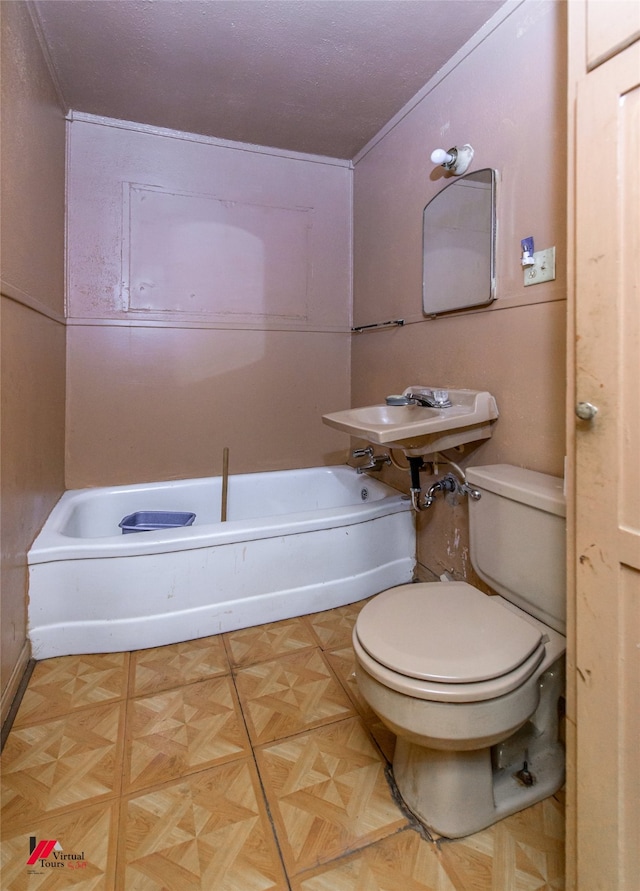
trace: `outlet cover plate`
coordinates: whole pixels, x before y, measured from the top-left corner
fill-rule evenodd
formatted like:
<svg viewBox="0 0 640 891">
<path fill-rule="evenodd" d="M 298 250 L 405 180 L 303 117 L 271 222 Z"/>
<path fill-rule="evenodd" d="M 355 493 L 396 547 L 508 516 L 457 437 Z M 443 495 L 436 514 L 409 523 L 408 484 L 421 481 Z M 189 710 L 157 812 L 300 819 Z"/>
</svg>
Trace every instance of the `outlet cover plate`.
<svg viewBox="0 0 640 891">
<path fill-rule="evenodd" d="M 555 246 L 541 251 L 534 252 L 533 256 L 535 264 L 524 269 L 524 286 L 529 286 L 553 280 L 555 280 Z"/>
</svg>

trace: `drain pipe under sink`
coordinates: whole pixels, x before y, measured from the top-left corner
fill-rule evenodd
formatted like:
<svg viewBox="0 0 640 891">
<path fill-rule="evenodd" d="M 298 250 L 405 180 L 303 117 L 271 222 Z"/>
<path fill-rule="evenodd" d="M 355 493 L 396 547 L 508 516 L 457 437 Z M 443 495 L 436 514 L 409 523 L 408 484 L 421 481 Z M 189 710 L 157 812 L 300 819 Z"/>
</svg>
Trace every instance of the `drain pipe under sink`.
<svg viewBox="0 0 640 891">
<path fill-rule="evenodd" d="M 421 488 L 420 477 L 420 471 L 424 465 L 423 457 L 419 456 L 407 456 L 409 464 L 411 479 L 411 485 L 410 489 L 411 503 L 414 510 L 419 511 L 423 509 L 420 503 Z"/>
</svg>

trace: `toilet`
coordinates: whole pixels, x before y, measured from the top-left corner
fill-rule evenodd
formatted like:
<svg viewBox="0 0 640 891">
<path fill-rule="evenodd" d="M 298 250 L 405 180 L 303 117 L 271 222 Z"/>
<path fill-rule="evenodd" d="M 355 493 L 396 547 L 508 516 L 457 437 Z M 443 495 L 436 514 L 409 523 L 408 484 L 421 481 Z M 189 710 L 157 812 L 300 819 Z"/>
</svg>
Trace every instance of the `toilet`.
<svg viewBox="0 0 640 891">
<path fill-rule="evenodd" d="M 482 497 L 469 501 L 471 565 L 496 594 L 491 597 L 465 582 L 414 583 L 392 588 L 374 597 L 360 612 L 353 631 L 357 682 L 364 698 L 388 728 L 398 737 L 392 766 L 396 784 L 406 805 L 424 825 L 439 835 L 456 838 L 474 833 L 555 793 L 564 783 L 564 749 L 558 735 L 563 701 L 566 616 L 565 551 L 565 504 L 562 479 L 505 464 L 467 469 L 467 481 Z"/>
</svg>

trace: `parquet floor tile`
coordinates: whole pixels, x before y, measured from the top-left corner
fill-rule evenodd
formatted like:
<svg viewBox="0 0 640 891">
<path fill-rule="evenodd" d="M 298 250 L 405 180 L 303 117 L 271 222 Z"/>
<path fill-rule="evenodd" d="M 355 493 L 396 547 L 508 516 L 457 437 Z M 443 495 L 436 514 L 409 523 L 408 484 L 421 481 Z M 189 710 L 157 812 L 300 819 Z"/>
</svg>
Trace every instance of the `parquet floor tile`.
<svg viewBox="0 0 640 891">
<path fill-rule="evenodd" d="M 327 865 L 304 873 L 292 880 L 292 891 L 457 891 L 442 866 L 438 848 L 408 828 L 360 850 L 356 853 Z M 511 891 L 507 888 L 500 891 Z"/>
<path fill-rule="evenodd" d="M 68 713 L 82 707 L 93 706 L 126 698 L 127 694 L 129 653 L 115 653 L 58 657 L 38 662 L 34 669 L 14 723 L 15 728 L 29 723 L 40 722 Z"/>
<path fill-rule="evenodd" d="M 115 879 L 118 803 L 114 801 L 107 804 L 93 806 L 33 821 L 27 829 L 17 830 L 3 827 L 1 876 L 3 891 L 103 891 L 113 891 Z M 49 855 L 44 863 L 38 861 L 28 866 L 31 836 L 37 842 L 54 839 L 58 844 L 56 852 Z M 79 855 L 80 859 L 72 859 L 71 855 Z M 55 859 L 64 855 L 69 859 Z"/>
<path fill-rule="evenodd" d="M 131 682 L 132 695 L 136 696 L 160 691 L 229 673 L 229 665 L 221 635 L 208 637 L 155 648 L 136 651 L 132 653 Z"/>
<path fill-rule="evenodd" d="M 513 815 L 481 832 L 455 842 L 441 842 L 442 862 L 457 891 L 495 891 L 498 887 L 512 891 L 557 891 L 564 888 L 564 810 L 555 798 L 548 798 L 532 807 Z"/>
<path fill-rule="evenodd" d="M 88 709 L 82 709 L 67 715 L 38 724 L 15 728 L 10 732 L 2 757 L 2 819 L 13 827 L 29 823 L 55 811 L 116 796 L 120 793 L 125 702 Z"/>
<path fill-rule="evenodd" d="M 253 763 L 245 759 L 202 772 L 149 793 L 130 798 L 123 803 L 119 857 L 119 870 L 116 891 L 251 891 L 283 891 L 288 887 L 271 830 Z"/>
<path fill-rule="evenodd" d="M 395 747 L 396 737 L 379 719 L 362 696 L 357 684 L 355 672 L 355 655 L 351 645 L 337 650 L 327 651 L 325 655 L 349 696 L 362 716 L 369 731 L 385 756 L 389 764 L 392 764 Z"/>
<path fill-rule="evenodd" d="M 350 697 L 358 709 L 361 714 L 374 714 L 366 701 L 361 694 L 356 681 L 355 668 L 355 655 L 351 645 L 325 651 L 325 655 L 330 664 Z"/>
<path fill-rule="evenodd" d="M 252 743 L 261 744 L 355 714 L 352 704 L 341 686 L 332 674 L 318 649 L 312 649 L 238 670 L 236 677 L 238 690 Z"/>
<path fill-rule="evenodd" d="M 127 769 L 125 791 L 146 788 L 158 783 L 244 756 L 251 749 L 233 683 L 229 676 L 223 676 L 132 700 L 129 705 L 127 732 Z"/>
<path fill-rule="evenodd" d="M 407 825 L 408 821 L 393 799 L 385 777 L 383 760 L 371 741 L 359 718 L 352 718 L 301 734 L 256 750 L 258 765 L 265 788 L 288 873 L 292 875 L 383 837 Z"/>
<path fill-rule="evenodd" d="M 303 618 L 294 618 L 230 632 L 223 635 L 229 653 L 231 665 L 235 667 L 242 667 L 312 647 L 317 647 L 318 643 L 309 627 Z"/>
<path fill-rule="evenodd" d="M 363 600 L 353 604 L 310 615 L 307 619 L 321 643 L 323 649 L 334 649 L 350 645 L 355 622 L 360 611 L 367 601 Z"/>
<path fill-rule="evenodd" d="M 466 839 L 430 841 L 398 804 L 384 774 L 396 741 L 359 695 L 350 635 L 362 603 L 228 634 L 130 653 L 61 657 L 37 663 L 2 754 L 2 891 L 560 891 L 564 886 L 564 805 L 561 793 Z M 31 840 L 59 842 L 43 862 L 28 865 Z M 78 868 L 53 865 L 79 851 Z"/>
</svg>

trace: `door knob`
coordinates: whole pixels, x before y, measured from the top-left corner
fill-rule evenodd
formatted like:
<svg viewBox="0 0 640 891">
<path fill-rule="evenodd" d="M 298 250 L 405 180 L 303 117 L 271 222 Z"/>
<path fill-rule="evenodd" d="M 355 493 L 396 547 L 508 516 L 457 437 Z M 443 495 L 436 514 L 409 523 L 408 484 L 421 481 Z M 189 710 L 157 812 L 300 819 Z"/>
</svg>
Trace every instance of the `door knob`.
<svg viewBox="0 0 640 891">
<path fill-rule="evenodd" d="M 580 420 L 587 420 L 585 421 L 593 420 L 598 412 L 598 408 L 590 402 L 580 402 L 576 404 L 575 413 Z"/>
</svg>

